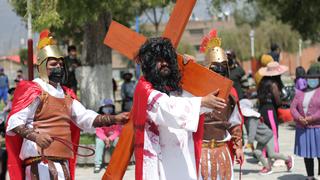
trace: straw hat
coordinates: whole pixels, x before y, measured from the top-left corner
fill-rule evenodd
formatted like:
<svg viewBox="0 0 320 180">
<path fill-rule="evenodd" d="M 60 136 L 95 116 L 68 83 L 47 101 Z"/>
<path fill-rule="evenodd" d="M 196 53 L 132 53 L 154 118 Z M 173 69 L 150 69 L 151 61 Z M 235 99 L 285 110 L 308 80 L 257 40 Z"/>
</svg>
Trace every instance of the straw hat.
<svg viewBox="0 0 320 180">
<path fill-rule="evenodd" d="M 260 71 L 258 71 L 260 75 L 265 76 L 275 76 L 280 75 L 286 72 L 287 70 L 288 72 L 288 67 L 283 65 L 281 65 L 277 62 L 271 62 L 267 64 L 267 67 L 263 67 L 258 70 Z"/>
</svg>

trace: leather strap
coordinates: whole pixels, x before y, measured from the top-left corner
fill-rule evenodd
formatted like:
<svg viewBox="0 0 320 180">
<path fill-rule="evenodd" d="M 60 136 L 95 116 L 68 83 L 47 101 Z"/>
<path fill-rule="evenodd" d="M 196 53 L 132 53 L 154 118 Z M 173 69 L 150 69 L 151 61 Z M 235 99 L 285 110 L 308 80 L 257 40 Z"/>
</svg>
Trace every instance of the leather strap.
<svg viewBox="0 0 320 180">
<path fill-rule="evenodd" d="M 86 157 L 93 156 L 95 154 L 95 150 L 91 148 L 83 146 L 81 146 L 79 145 L 66 140 L 58 137 L 53 137 L 52 136 L 53 140 L 58 141 L 63 144 L 69 149 L 72 151 L 73 151 L 74 155 L 77 155 L 82 157 Z M 74 146 L 80 148 L 86 149 L 92 151 L 92 153 L 90 154 L 80 154 L 76 152 L 72 146 Z M 41 149 L 41 162 L 42 160 L 45 164 L 48 163 L 48 159 L 47 158 L 44 154 L 44 149 Z"/>
</svg>

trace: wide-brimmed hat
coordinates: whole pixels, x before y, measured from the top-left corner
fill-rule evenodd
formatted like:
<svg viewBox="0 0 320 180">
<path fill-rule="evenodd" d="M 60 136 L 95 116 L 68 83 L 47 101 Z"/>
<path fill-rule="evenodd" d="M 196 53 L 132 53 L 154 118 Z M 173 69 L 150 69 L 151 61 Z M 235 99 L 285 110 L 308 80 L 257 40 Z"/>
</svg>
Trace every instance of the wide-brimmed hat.
<svg viewBox="0 0 320 180">
<path fill-rule="evenodd" d="M 239 101 L 241 112 L 244 117 L 253 117 L 260 118 L 261 114 L 259 112 L 255 111 L 253 107 L 253 103 L 248 99 L 243 99 Z"/>
<path fill-rule="evenodd" d="M 275 76 L 280 75 L 286 72 L 287 70 L 288 72 L 288 67 L 283 65 L 281 65 L 277 62 L 272 62 L 268 63 L 266 67 L 263 67 L 259 69 L 259 74 L 263 76 Z"/>
<path fill-rule="evenodd" d="M 308 70 L 306 74 L 303 76 L 301 77 L 308 78 L 320 78 L 320 68 L 316 66 L 311 66 Z"/>
</svg>

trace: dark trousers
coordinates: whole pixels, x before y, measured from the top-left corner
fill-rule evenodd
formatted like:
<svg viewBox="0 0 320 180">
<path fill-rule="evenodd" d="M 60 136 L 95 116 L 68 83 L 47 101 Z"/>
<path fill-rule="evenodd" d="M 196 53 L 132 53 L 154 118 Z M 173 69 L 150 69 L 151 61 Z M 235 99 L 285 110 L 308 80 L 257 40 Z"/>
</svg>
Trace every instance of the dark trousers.
<svg viewBox="0 0 320 180">
<path fill-rule="evenodd" d="M 305 167 L 306 167 L 307 174 L 309 177 L 313 177 L 314 175 L 314 158 L 304 158 Z M 316 158 L 318 159 L 318 175 L 320 175 L 320 158 Z"/>
<path fill-rule="evenodd" d="M 1 167 L 2 167 L 0 171 L 0 180 L 4 180 L 6 179 L 7 165 L 7 160 L 8 158 L 6 150 L 0 150 L 0 154 L 1 152 L 0 157 L 1 157 L 0 159 Z"/>
</svg>

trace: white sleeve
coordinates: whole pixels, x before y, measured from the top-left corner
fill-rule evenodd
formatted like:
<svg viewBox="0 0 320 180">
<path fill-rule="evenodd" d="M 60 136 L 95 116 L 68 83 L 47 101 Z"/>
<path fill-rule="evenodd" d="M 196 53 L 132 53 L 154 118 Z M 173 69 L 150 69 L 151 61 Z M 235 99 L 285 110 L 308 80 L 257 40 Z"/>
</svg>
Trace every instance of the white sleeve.
<svg viewBox="0 0 320 180">
<path fill-rule="evenodd" d="M 91 132 L 94 133 L 95 131 L 94 127 L 92 126 L 93 122 L 97 116 L 99 114 L 94 111 L 87 109 L 77 100 L 73 100 L 72 107 L 72 119 L 77 126 L 85 131 Z"/>
<path fill-rule="evenodd" d="M 153 90 L 148 98 L 148 107 L 147 105 L 148 118 L 156 123 L 156 124 L 169 127 L 183 129 L 194 132 L 197 130 L 199 119 L 201 101 L 201 97 L 182 97 L 168 96 L 167 94 L 159 92 L 160 91 Z"/>
<path fill-rule="evenodd" d="M 242 119 L 238 108 L 238 105 L 236 104 L 232 113 L 229 119 L 230 124 L 231 122 L 231 127 L 235 126 L 236 125 L 240 125 L 242 123 Z"/>
<path fill-rule="evenodd" d="M 11 116 L 8 120 L 8 125 L 6 129 L 6 131 L 7 135 L 11 135 L 12 136 L 16 134 L 12 131 L 12 130 L 18 126 L 22 125 L 26 125 L 27 128 L 31 128 L 33 127 L 32 123 L 34 119 L 34 117 L 36 110 L 40 103 L 40 99 L 38 98 L 36 98 L 30 105 L 23 109 L 19 111 L 12 115 Z"/>
<path fill-rule="evenodd" d="M 200 114 L 207 113 L 207 112 L 211 112 L 213 110 L 205 107 L 201 107 L 200 110 Z M 195 96 L 188 92 L 189 91 L 183 90 L 182 96 L 185 97 L 195 97 Z"/>
</svg>

